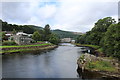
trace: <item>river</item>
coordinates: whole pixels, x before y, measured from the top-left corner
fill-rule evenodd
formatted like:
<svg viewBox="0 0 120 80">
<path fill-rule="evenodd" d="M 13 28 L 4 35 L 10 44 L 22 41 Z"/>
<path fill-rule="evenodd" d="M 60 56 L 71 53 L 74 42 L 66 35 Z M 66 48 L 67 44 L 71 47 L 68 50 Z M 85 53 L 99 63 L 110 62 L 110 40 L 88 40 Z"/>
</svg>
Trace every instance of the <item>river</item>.
<svg viewBox="0 0 120 80">
<path fill-rule="evenodd" d="M 2 56 L 2 74 L 3 78 L 77 78 L 79 77 L 77 71 L 77 67 L 78 67 L 77 63 L 77 59 L 80 57 L 81 53 L 81 48 L 79 47 L 77 47 L 69 43 L 63 43 L 62 45 L 57 48 L 56 48 L 53 50 L 45 51 L 43 52 L 37 51 L 26 53 L 21 53 L 5 55 Z"/>
</svg>

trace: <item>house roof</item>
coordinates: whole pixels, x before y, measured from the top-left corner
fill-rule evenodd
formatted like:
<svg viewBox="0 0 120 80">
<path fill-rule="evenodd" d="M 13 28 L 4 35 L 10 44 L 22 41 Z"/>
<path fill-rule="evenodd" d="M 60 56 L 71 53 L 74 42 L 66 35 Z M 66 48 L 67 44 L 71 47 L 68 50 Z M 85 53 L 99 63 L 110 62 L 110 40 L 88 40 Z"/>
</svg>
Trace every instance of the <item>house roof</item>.
<svg viewBox="0 0 120 80">
<path fill-rule="evenodd" d="M 22 32 L 18 32 L 18 33 L 15 34 L 17 35 L 29 35 L 27 34 Z"/>
<path fill-rule="evenodd" d="M 13 34 L 4 34 L 7 36 L 11 36 Z"/>
</svg>

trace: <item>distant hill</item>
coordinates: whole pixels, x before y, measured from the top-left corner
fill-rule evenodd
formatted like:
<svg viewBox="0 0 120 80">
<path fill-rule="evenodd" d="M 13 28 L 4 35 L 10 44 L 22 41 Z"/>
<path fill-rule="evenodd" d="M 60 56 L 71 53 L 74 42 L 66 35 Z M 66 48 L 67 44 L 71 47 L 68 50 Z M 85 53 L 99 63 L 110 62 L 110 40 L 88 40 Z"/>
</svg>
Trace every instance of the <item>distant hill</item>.
<svg viewBox="0 0 120 80">
<path fill-rule="evenodd" d="M 71 38 L 75 39 L 77 36 L 83 34 L 81 33 L 68 31 L 65 31 L 57 29 L 56 30 L 52 30 L 52 32 L 58 35 L 59 35 L 60 38 Z"/>
<path fill-rule="evenodd" d="M 1 19 L 0 22 L 2 22 L 2 31 L 13 31 L 14 28 L 16 31 L 22 31 L 29 34 L 33 34 L 35 30 L 36 32 L 36 30 L 41 31 L 43 28 L 42 27 L 33 25 L 22 25 L 10 24 L 6 23 L 8 22 L 3 22 Z M 61 38 L 71 38 L 75 39 L 77 36 L 83 34 L 79 32 L 76 32 L 65 31 L 57 29 L 55 30 L 51 30 L 52 32 L 56 34 Z"/>
<path fill-rule="evenodd" d="M 38 26 L 32 25 L 19 25 L 13 24 L 9 24 L 6 22 L 2 22 L 4 21 L 0 20 L 0 23 L 2 23 L 2 31 L 11 31 L 15 30 L 18 31 L 22 31 L 26 33 L 30 34 L 34 33 L 34 31 L 43 29 L 43 28 Z"/>
</svg>

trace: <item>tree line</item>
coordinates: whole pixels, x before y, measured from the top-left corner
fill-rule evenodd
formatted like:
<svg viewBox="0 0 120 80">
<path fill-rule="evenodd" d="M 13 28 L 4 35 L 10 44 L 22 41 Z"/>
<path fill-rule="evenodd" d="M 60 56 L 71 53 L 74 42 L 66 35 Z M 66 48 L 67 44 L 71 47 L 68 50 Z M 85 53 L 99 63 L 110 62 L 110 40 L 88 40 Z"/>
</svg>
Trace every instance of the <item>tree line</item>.
<svg viewBox="0 0 120 80">
<path fill-rule="evenodd" d="M 59 36 L 54 33 L 52 33 L 52 30 L 51 32 L 49 24 L 45 25 L 45 27 L 44 28 L 32 25 L 23 25 L 9 24 L 7 22 L 3 22 L 1 19 L 0 21 L 2 24 L 2 31 L 12 31 L 13 34 L 15 34 L 20 31 L 30 34 L 34 34 L 30 37 L 33 39 L 37 42 L 38 41 L 48 41 L 54 44 L 58 44 L 60 42 L 60 38 L 58 37 Z M 7 40 L 7 38 L 4 32 L 2 32 L 2 41 L 5 40 Z"/>
<path fill-rule="evenodd" d="M 91 30 L 92 31 L 85 32 L 87 33 L 83 35 L 79 35 L 76 40 L 77 43 L 85 44 L 98 45 L 100 46 L 102 51 L 108 56 L 112 56 L 115 57 L 120 58 L 120 21 L 119 23 L 115 23 L 117 22 L 111 17 L 105 17 L 107 18 L 100 19 L 96 22 L 94 26 Z"/>
<path fill-rule="evenodd" d="M 2 31 L 11 31 L 15 32 L 15 31 L 17 32 L 21 31 L 29 34 L 33 34 L 36 30 L 37 31 L 41 33 L 43 29 L 43 28 L 39 26 L 40 27 L 33 25 L 22 25 L 10 24 L 6 23 L 8 22 L 2 21 L 0 18 L 0 22 L 2 23 Z M 57 30 L 51 30 L 51 32 L 59 36 L 59 38 L 70 38 L 75 39 L 78 35 L 68 31 L 66 31 L 55 29 Z"/>
<path fill-rule="evenodd" d="M 11 31 L 16 30 L 18 33 L 18 31 L 22 31 L 29 34 L 33 34 L 36 30 L 39 30 L 39 32 L 41 28 L 42 30 L 42 27 L 40 27 L 32 25 L 21 25 L 11 24 L 7 24 L 9 23 L 2 21 L 0 18 L 0 23 L 2 23 L 2 31 Z"/>
<path fill-rule="evenodd" d="M 54 44 L 58 44 L 60 42 L 60 38 L 55 34 L 51 32 L 49 24 L 45 25 L 45 27 L 39 32 L 40 31 L 35 31 L 32 36 L 32 40 L 33 39 L 36 41 L 48 41 Z"/>
</svg>

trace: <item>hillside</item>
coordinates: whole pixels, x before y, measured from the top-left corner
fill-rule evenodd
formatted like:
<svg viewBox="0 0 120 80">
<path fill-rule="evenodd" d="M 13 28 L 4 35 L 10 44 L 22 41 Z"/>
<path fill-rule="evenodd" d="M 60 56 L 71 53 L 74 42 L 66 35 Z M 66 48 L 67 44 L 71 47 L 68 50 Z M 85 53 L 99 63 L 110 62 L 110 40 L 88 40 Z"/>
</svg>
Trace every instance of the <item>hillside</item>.
<svg viewBox="0 0 120 80">
<path fill-rule="evenodd" d="M 31 34 L 35 31 L 37 30 L 41 30 L 43 28 L 41 27 L 40 27 L 32 25 L 22 25 L 10 24 L 6 23 L 8 22 L 3 22 L 1 19 L 0 21 L 2 24 L 2 31 L 11 31 L 15 30 L 18 31 L 22 31 L 26 33 Z"/>
<path fill-rule="evenodd" d="M 1 19 L 0 22 L 2 22 L 2 31 L 13 31 L 15 29 L 17 31 L 22 31 L 29 34 L 33 34 L 34 32 L 34 31 L 38 30 L 40 33 L 41 31 L 43 28 L 43 27 L 32 25 L 22 25 L 10 24 L 6 23 L 8 22 L 3 22 Z M 75 39 L 77 36 L 83 34 L 79 32 L 77 32 L 63 31 L 64 30 L 55 29 L 57 30 L 52 30 L 52 32 L 56 34 L 61 38 L 71 38 Z"/>
<path fill-rule="evenodd" d="M 52 30 L 52 32 L 58 35 L 59 35 L 60 38 L 71 38 L 75 39 L 77 36 L 83 34 L 81 33 L 73 32 L 60 30 L 58 29 L 54 30 Z"/>
</svg>

